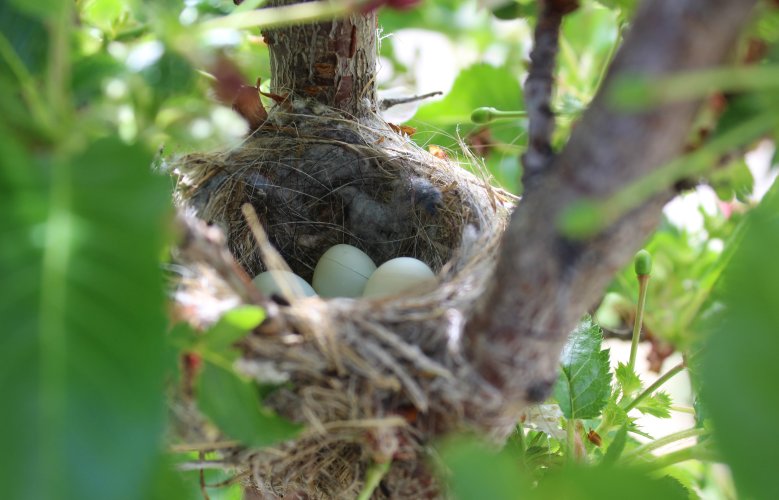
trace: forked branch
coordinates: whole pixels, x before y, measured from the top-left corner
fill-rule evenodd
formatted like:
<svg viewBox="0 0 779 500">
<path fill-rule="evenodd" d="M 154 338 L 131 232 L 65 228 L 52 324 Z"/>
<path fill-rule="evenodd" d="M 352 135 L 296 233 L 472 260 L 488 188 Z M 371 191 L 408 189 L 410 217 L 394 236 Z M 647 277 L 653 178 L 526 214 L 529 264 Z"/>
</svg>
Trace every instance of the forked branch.
<svg viewBox="0 0 779 500">
<path fill-rule="evenodd" d="M 466 327 L 467 351 L 482 376 L 500 391 L 506 404 L 502 411 L 526 402 L 544 399 L 555 381 L 560 348 L 582 314 L 598 300 L 610 279 L 629 259 L 657 225 L 664 202 L 670 197 L 671 187 L 623 216 L 608 228 L 585 240 L 573 241 L 560 231 L 557 223 L 564 211 L 578 201 L 607 197 L 680 155 L 699 108 L 699 101 L 678 102 L 635 113 L 613 108 L 608 97 L 618 78 L 626 75 L 650 78 L 719 65 L 727 59 L 756 2 L 752 0 L 645 0 L 596 98 L 575 128 L 566 148 L 542 172 L 513 215 L 503 242 L 494 278 L 481 307 Z"/>
</svg>

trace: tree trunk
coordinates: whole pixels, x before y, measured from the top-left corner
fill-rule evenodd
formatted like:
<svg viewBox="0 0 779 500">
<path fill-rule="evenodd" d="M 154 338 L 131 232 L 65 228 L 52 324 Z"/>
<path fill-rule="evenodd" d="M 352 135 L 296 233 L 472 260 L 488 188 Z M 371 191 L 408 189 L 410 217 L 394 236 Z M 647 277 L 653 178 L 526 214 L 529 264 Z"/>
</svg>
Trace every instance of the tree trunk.
<svg viewBox="0 0 779 500">
<path fill-rule="evenodd" d="M 270 51 L 273 92 L 282 95 L 290 93 L 296 96 L 312 98 L 332 108 L 339 109 L 356 118 L 364 118 L 376 111 L 376 106 L 377 28 L 375 10 L 364 14 L 354 13 L 345 18 L 313 24 L 299 25 L 262 31 Z M 268 5 L 277 6 L 298 3 L 294 0 L 272 0 Z"/>
</svg>

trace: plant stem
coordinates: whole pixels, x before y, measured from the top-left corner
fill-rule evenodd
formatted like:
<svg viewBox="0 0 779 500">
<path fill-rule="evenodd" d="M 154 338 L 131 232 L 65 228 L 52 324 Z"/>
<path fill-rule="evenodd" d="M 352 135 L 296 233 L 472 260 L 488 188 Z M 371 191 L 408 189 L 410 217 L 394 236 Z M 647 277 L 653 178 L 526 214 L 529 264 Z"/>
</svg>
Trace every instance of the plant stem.
<svg viewBox="0 0 779 500">
<path fill-rule="evenodd" d="M 624 407 L 625 411 L 627 412 L 636 407 L 642 400 L 650 395 L 670 379 L 686 367 L 686 362 L 682 361 L 660 377 L 651 385 Z"/>
<path fill-rule="evenodd" d="M 0 59 L 4 60 L 11 71 L 19 82 L 19 90 L 32 114 L 36 124 L 45 129 L 47 134 L 51 131 L 51 120 L 43 101 L 37 89 L 35 81 L 17 54 L 9 41 L 4 35 L 0 33 Z"/>
<path fill-rule="evenodd" d="M 69 82 L 71 77 L 70 44 L 71 23 L 73 22 L 71 2 L 57 2 L 60 12 L 50 15 L 50 41 L 48 49 L 48 62 L 45 86 L 47 104 L 52 111 L 54 120 L 63 130 L 67 130 L 68 124 L 72 114 L 72 105 Z"/>
<path fill-rule="evenodd" d="M 568 419 L 566 424 L 567 436 L 566 444 L 567 446 L 567 458 L 569 462 L 575 461 L 575 419 Z"/>
<path fill-rule="evenodd" d="M 390 460 L 380 463 L 375 463 L 366 471 L 365 483 L 356 500 L 369 500 L 375 490 L 390 468 L 392 462 Z"/>
<path fill-rule="evenodd" d="M 647 453 L 680 440 L 704 435 L 708 434 L 708 430 L 700 428 L 691 428 L 679 432 L 673 433 L 640 446 L 624 456 L 623 460 L 627 461 L 639 458 L 643 454 Z"/>
<path fill-rule="evenodd" d="M 634 322 L 630 355 L 628 367 L 629 367 L 630 371 L 634 371 L 635 364 L 643 317 L 646 299 L 646 293 L 649 277 L 649 275 L 638 275 L 637 277 L 639 285 L 639 295 L 636 316 Z"/>
<path fill-rule="evenodd" d="M 692 446 L 658 457 L 658 459 L 646 464 L 643 468 L 646 472 L 660 469 L 678 463 L 689 460 L 696 460 L 716 462 L 721 460 L 720 456 L 709 448 L 700 446 Z"/>
<path fill-rule="evenodd" d="M 257 27 L 266 28 L 276 28 L 305 23 L 330 20 L 357 10 L 366 4 L 366 1 L 343 2 L 334 3 L 323 1 L 318 1 L 277 7 L 254 10 L 246 12 L 238 12 L 204 22 L 200 24 L 200 28 L 205 29 L 227 28 L 240 29 Z"/>
</svg>

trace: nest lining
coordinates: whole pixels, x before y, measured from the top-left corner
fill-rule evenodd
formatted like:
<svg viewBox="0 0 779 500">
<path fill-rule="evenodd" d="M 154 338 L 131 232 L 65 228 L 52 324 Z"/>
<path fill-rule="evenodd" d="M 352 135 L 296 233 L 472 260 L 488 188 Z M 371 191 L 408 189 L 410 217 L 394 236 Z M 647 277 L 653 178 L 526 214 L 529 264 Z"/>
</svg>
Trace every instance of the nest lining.
<svg viewBox="0 0 779 500">
<path fill-rule="evenodd" d="M 306 431 L 296 440 L 271 449 L 247 450 L 239 447 L 221 452 L 226 466 L 233 467 L 267 498 L 349 498 L 357 495 L 370 464 L 392 460 L 392 465 L 373 497 L 432 498 L 443 494 L 425 463 L 425 446 L 436 436 L 466 426 L 474 407 L 488 412 L 501 407 L 501 401 L 460 355 L 460 334 L 492 272 L 495 252 L 514 199 L 450 160 L 434 157 L 378 119 L 356 123 L 335 111 L 304 102 L 287 109 L 276 107 L 267 123 L 235 150 L 211 155 L 189 155 L 175 163 L 179 181 L 176 201 L 205 221 L 222 229 L 231 254 L 250 277 L 268 268 L 262 256 L 276 249 L 293 271 L 309 280 L 320 254 L 337 242 L 358 246 L 379 263 L 398 256 L 413 256 L 428 263 L 438 274 L 438 287 L 405 296 L 371 300 L 306 298 L 280 304 L 264 299 L 268 319 L 240 344 L 243 354 L 237 368 L 262 383 L 284 383 L 264 403 L 289 419 L 306 424 Z M 184 243 L 178 257 L 198 277 L 182 283 L 175 297 L 179 306 L 186 305 L 189 320 L 201 326 L 213 320 L 214 312 L 236 303 L 254 301 L 229 266 L 215 263 L 217 252 L 197 252 Z M 246 202 L 253 206 L 273 248 L 261 248 L 240 210 Z M 186 218 L 187 231 L 201 237 L 214 230 Z M 217 247 L 225 243 L 210 233 L 205 244 Z"/>
</svg>

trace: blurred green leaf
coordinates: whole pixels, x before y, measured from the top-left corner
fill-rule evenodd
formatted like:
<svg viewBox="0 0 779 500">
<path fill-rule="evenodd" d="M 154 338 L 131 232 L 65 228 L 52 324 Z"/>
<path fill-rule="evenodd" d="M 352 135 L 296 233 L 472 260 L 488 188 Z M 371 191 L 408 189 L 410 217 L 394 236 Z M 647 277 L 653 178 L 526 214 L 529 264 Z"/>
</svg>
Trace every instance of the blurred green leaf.
<svg viewBox="0 0 779 500">
<path fill-rule="evenodd" d="M 127 2 L 122 0 L 86 0 L 81 7 L 81 13 L 84 21 L 101 29 L 107 32 L 111 31 L 114 25 L 119 18 L 126 10 L 126 6 Z"/>
<path fill-rule="evenodd" d="M 586 419 L 598 417 L 606 404 L 611 391 L 611 374 L 609 368 L 609 349 L 601 350 L 602 334 L 599 326 L 593 323 L 591 317 L 586 317 L 571 334 L 561 354 L 561 373 L 554 390 L 554 395 L 566 419 Z"/>
<path fill-rule="evenodd" d="M 509 0 L 509 1 L 492 8 L 492 14 L 497 18 L 503 20 L 511 20 L 521 18 L 535 17 L 537 14 L 537 3 L 533 0 Z"/>
<path fill-rule="evenodd" d="M 10 3 L 3 1 L 0 5 L 0 37 L 5 38 L 13 51 L 24 64 L 29 72 L 36 73 L 44 68 L 48 41 L 48 33 L 40 20 L 19 11 Z M 0 69 L 4 73 L 8 71 L 7 64 L 7 55 L 0 52 Z M 4 43 L 0 39 L 0 44 Z"/>
<path fill-rule="evenodd" d="M 754 179 L 751 172 L 743 158 L 739 158 L 726 167 L 713 171 L 708 177 L 709 184 L 715 191 L 719 199 L 723 201 L 731 201 L 734 197 L 743 202 L 747 202 L 749 197 L 752 193 L 754 185 Z"/>
<path fill-rule="evenodd" d="M 231 438 L 236 439 L 245 445 L 257 447 L 267 446 L 293 438 L 303 429 L 300 425 L 289 422 L 261 406 L 259 392 L 255 385 L 242 379 L 232 371 L 207 363 L 198 379 L 197 398 L 199 409 L 223 432 Z"/>
<path fill-rule="evenodd" d="M 677 480 L 666 477 L 659 479 L 652 478 L 634 470 L 618 468 L 570 466 L 559 470 L 550 472 L 541 482 L 538 488 L 534 493 L 533 498 L 548 500 L 552 499 L 581 500 L 607 499 L 628 497 L 632 500 L 686 500 L 688 496 L 686 491 Z"/>
<path fill-rule="evenodd" d="M 264 312 L 261 308 L 254 306 L 241 306 L 225 313 L 216 324 L 205 333 L 204 338 L 204 344 L 206 349 L 213 351 L 222 353 L 230 349 L 235 342 L 247 335 L 247 333 L 260 324 L 264 318 Z"/>
<path fill-rule="evenodd" d="M 779 411 L 779 391 L 776 387 L 779 371 L 776 355 L 779 350 L 779 336 L 776 329 L 779 324 L 779 308 L 776 301 L 779 296 L 779 263 L 775 254 L 779 245 L 779 184 L 775 183 L 758 208 L 749 214 L 742 240 L 725 272 L 720 290 L 726 309 L 712 335 L 703 362 L 703 395 L 715 427 L 717 440 L 733 472 L 738 488 L 745 496 L 757 498 L 779 498 L 779 429 L 775 423 Z"/>
<path fill-rule="evenodd" d="M 162 220 L 168 206 L 166 182 L 151 175 L 149 155 L 140 147 L 126 145 L 113 138 L 92 143 L 85 152 L 71 158 L 42 157 L 34 162 L 9 143 L 7 132 L 0 135 L 0 209 L 4 213 L 1 230 L 0 277 L 11 286 L 0 287 L 0 319 L 4 331 L 0 338 L 0 381 L 8 411 L 0 412 L 0 440 L 14 452 L 12 461 L 0 468 L 0 483 L 7 498 L 140 499 L 153 478 L 164 421 L 163 391 L 165 314 L 158 258 L 162 245 Z"/>
<path fill-rule="evenodd" d="M 612 441 L 609 445 L 603 458 L 601 464 L 605 466 L 609 466 L 616 463 L 623 451 L 627 442 L 627 433 L 628 429 L 627 425 L 623 424 L 616 433 Z"/>
<path fill-rule="evenodd" d="M 490 449 L 483 443 L 472 439 L 462 438 L 454 438 L 439 446 L 441 458 L 446 470 L 441 473 L 446 479 L 455 498 L 463 500 L 483 498 L 493 500 L 509 500 L 526 497 L 529 493 L 529 488 L 519 472 L 516 461 L 507 453 L 500 453 Z"/>
</svg>

